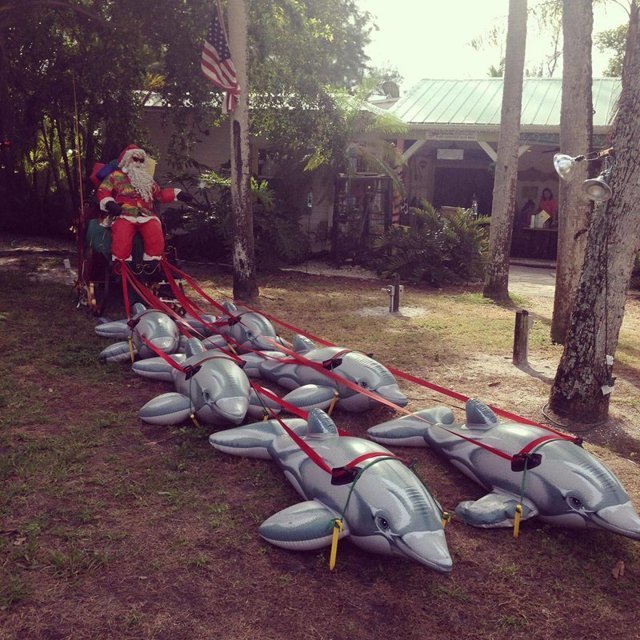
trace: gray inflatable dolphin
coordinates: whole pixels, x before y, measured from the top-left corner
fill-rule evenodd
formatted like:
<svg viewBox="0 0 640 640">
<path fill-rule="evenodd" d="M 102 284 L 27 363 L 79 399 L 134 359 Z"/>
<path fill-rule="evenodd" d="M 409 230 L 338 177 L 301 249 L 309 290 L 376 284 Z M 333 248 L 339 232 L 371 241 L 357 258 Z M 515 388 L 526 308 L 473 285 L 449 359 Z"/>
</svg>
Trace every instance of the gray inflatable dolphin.
<svg viewBox="0 0 640 640">
<path fill-rule="evenodd" d="M 640 519 L 620 482 L 608 468 L 580 446 L 543 428 L 510 421 L 500 421 L 488 406 L 476 400 L 469 400 L 466 405 L 466 424 L 455 425 L 452 411 L 444 407 L 428 409 L 374 426 L 367 433 L 375 442 L 408 446 L 430 446 L 470 478 L 489 490 L 489 494 L 478 500 L 462 502 L 455 511 L 468 524 L 480 527 L 512 526 L 517 504 L 523 504 L 522 519 L 537 517 L 549 523 L 575 528 L 596 527 L 635 539 L 640 539 Z M 516 456 L 510 460 L 495 452 L 517 454 L 528 449 L 527 456 Z"/>
<path fill-rule="evenodd" d="M 220 426 L 239 425 L 249 413 L 257 418 L 263 414 L 265 405 L 277 415 L 280 406 L 267 398 L 258 397 L 251 387 L 249 380 L 240 366 L 227 354 L 219 352 L 214 354 L 205 350 L 200 341 L 194 338 L 188 341 L 185 354 L 176 354 L 171 357 L 182 369 L 177 369 L 160 357 L 151 358 L 135 362 L 132 367 L 137 374 L 147 378 L 173 382 L 176 392 L 164 393 L 148 402 L 139 410 L 139 417 L 147 423 L 163 425 L 179 424 L 193 415 L 203 424 Z"/>
<path fill-rule="evenodd" d="M 277 419 L 234 428 L 210 435 L 209 442 L 218 450 L 234 455 L 274 460 L 304 501 L 271 516 L 260 526 L 259 533 L 267 541 L 279 547 L 295 550 L 314 550 L 331 545 L 334 520 L 342 517 L 344 528 L 339 537 L 348 537 L 357 546 L 374 553 L 403 556 L 443 573 L 451 572 L 452 562 L 447 546 L 441 520 L 442 511 L 436 501 L 414 473 L 386 449 L 362 438 L 339 436 L 335 425 L 329 416 L 318 408 L 309 412 L 308 422 L 295 418 L 283 421 L 327 465 L 327 469 L 321 467 L 285 431 Z M 357 463 L 356 472 L 348 469 L 351 462 Z"/>
<path fill-rule="evenodd" d="M 245 370 L 250 377 L 259 377 L 276 383 L 286 389 L 296 389 L 303 386 L 308 390 L 308 397 L 312 396 L 311 390 L 315 388 L 316 396 L 315 407 L 324 409 L 328 408 L 337 393 L 337 407 L 350 412 L 362 412 L 374 407 L 378 404 L 376 400 L 349 387 L 320 371 L 279 351 L 266 351 L 257 354 L 251 353 L 240 356 L 246 363 Z M 386 367 L 367 355 L 360 352 L 337 347 L 328 347 L 316 348 L 315 343 L 300 335 L 296 335 L 293 342 L 293 351 L 311 362 L 322 366 L 325 370 L 343 378 L 399 406 L 404 406 L 409 402 L 400 389 L 395 378 Z"/>
<path fill-rule="evenodd" d="M 157 353 L 144 342 L 143 337 L 157 349 L 168 354 L 175 353 L 185 346 L 181 339 L 177 325 L 166 313 L 153 309 L 147 309 L 142 303 L 135 303 L 132 309 L 133 313 L 130 324 L 125 320 L 100 324 L 95 327 L 96 333 L 101 336 L 122 340 L 102 350 L 98 358 L 104 362 L 125 362 L 130 360 L 131 354 L 128 340 L 129 336 L 132 342 L 131 346 L 134 356 L 140 359 L 155 357 Z"/>
<path fill-rule="evenodd" d="M 202 317 L 208 322 L 215 322 L 219 333 L 206 338 L 203 342 L 207 349 L 225 348 L 229 342 L 239 352 L 249 351 L 272 350 L 275 342 L 287 346 L 288 343 L 278 336 L 272 323 L 267 317 L 258 312 L 240 308 L 229 302 L 224 302 L 223 306 L 228 313 L 217 318 L 210 316 Z M 206 326 L 192 321 L 191 325 L 198 328 L 207 335 L 211 332 Z"/>
</svg>

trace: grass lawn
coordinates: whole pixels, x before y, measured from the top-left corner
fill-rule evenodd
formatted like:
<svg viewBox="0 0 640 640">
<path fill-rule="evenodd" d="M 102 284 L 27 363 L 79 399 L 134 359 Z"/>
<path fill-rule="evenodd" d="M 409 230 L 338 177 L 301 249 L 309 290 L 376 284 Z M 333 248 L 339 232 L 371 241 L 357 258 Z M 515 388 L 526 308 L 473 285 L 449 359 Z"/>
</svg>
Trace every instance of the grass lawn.
<svg viewBox="0 0 640 640">
<path fill-rule="evenodd" d="M 126 365 L 99 365 L 97 355 L 107 343 L 93 333 L 94 319 L 74 308 L 71 287 L 55 278 L 30 278 L 28 272 L 45 274 L 54 264 L 40 258 L 0 269 L 0 621 L 0 639 L 108 639 L 341 640 L 454 638 L 461 639 L 638 638 L 637 608 L 640 580 L 640 543 L 604 532 L 563 530 L 532 520 L 524 523 L 517 541 L 508 530 L 475 530 L 454 519 L 445 531 L 455 567 L 447 577 L 405 560 L 368 554 L 346 541 L 340 543 L 336 570 L 328 571 L 328 552 L 290 552 L 267 545 L 256 533 L 261 521 L 300 499 L 273 463 L 225 456 L 208 445 L 209 429 L 195 426 L 155 427 L 139 422 L 136 411 L 151 398 L 170 389 L 168 384 L 137 378 Z M 382 281 L 279 272 L 261 277 L 261 306 L 266 312 L 342 346 L 366 351 L 383 363 L 535 420 L 545 421 L 545 403 L 562 347 L 550 344 L 548 333 L 553 299 L 513 292 L 513 305 L 499 306 L 481 297 L 478 287 L 437 290 L 407 287 L 398 316 L 389 314 Z M 640 509 L 640 399 L 640 302 L 633 298 L 628 304 L 616 365 L 617 380 L 608 425 L 565 425 L 569 431 L 584 435 L 586 446 L 617 474 Z M 446 509 L 452 511 L 460 500 L 481 498 L 484 491 L 425 448 L 398 451 L 416 460 L 416 472 Z M 511 361 L 515 308 L 526 307 L 534 318 L 528 367 L 515 368 Z M 333 413 L 338 425 L 362 437 L 368 427 L 393 416 L 384 406 L 364 414 Z M 447 403 L 463 421 L 461 403 L 402 380 L 412 410 Z M 217 300 L 230 293 L 229 275 L 186 266 Z"/>
</svg>

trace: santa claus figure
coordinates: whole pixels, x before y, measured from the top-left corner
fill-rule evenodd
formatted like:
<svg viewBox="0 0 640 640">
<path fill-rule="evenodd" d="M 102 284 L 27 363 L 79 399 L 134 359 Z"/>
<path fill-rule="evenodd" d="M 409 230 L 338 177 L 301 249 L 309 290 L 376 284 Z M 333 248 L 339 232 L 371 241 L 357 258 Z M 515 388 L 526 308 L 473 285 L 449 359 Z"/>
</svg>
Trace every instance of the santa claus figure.
<svg viewBox="0 0 640 640">
<path fill-rule="evenodd" d="M 153 268 L 162 257 L 164 250 L 164 235 L 160 221 L 153 211 L 154 202 L 167 203 L 177 200 L 188 202 L 192 200 L 191 195 L 179 189 L 167 188 L 161 189 L 154 180 L 147 166 L 147 153 L 135 145 L 128 145 L 118 158 L 118 168 L 112 172 L 101 182 L 97 194 L 101 209 L 114 218 L 111 228 L 112 234 L 112 252 L 114 260 L 132 260 L 131 252 L 134 234 L 138 231 L 142 237 L 144 249 L 143 260 L 147 266 Z"/>
</svg>

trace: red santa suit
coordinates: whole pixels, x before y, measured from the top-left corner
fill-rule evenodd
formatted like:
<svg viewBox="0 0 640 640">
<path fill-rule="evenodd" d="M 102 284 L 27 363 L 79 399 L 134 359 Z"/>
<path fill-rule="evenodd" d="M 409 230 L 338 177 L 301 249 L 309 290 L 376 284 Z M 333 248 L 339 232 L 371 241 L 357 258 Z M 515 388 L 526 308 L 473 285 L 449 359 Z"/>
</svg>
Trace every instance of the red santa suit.
<svg viewBox="0 0 640 640">
<path fill-rule="evenodd" d="M 114 207 L 108 203 L 114 202 L 121 207 L 121 214 L 117 216 L 111 226 L 112 236 L 112 254 L 114 259 L 123 260 L 131 260 L 131 251 L 134 234 L 138 231 L 142 236 L 144 248 L 143 261 L 161 260 L 164 250 L 164 235 L 160 221 L 153 211 L 154 202 L 166 203 L 175 201 L 181 190 L 171 188 L 161 189 L 146 168 L 147 156 L 145 152 L 135 145 L 129 145 L 120 155 L 117 169 L 108 175 L 99 186 L 97 194 L 101 210 L 107 212 Z"/>
</svg>

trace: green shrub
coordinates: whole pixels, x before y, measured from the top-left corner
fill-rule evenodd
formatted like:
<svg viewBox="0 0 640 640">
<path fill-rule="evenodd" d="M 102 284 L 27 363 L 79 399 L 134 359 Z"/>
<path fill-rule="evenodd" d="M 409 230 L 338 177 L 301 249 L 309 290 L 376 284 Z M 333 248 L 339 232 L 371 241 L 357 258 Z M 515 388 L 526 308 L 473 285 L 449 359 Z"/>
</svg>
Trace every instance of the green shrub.
<svg viewBox="0 0 640 640">
<path fill-rule="evenodd" d="M 414 282 L 424 281 L 435 286 L 463 282 L 482 278 L 484 273 L 484 259 L 487 249 L 486 218 L 473 219 L 467 210 L 461 209 L 445 214 L 435 210 L 428 202 L 423 202 L 422 206 L 410 209 L 411 227 L 396 226 L 389 229 L 374 245 L 375 255 L 370 264 L 382 275 L 389 276 L 397 273 L 402 279 Z"/>
<path fill-rule="evenodd" d="M 233 238 L 233 227 L 230 179 L 211 171 L 202 174 L 196 186 L 194 178 L 183 177 L 181 181 L 194 196 L 194 202 L 189 206 L 168 209 L 164 213 L 165 224 L 181 257 L 200 258 L 230 263 Z M 309 252 L 309 241 L 299 225 L 296 214 L 289 214 L 286 208 L 280 206 L 275 193 L 266 181 L 258 181 L 252 178 L 251 184 L 256 266 L 260 269 L 267 269 L 285 263 L 291 263 L 303 260 Z"/>
</svg>

